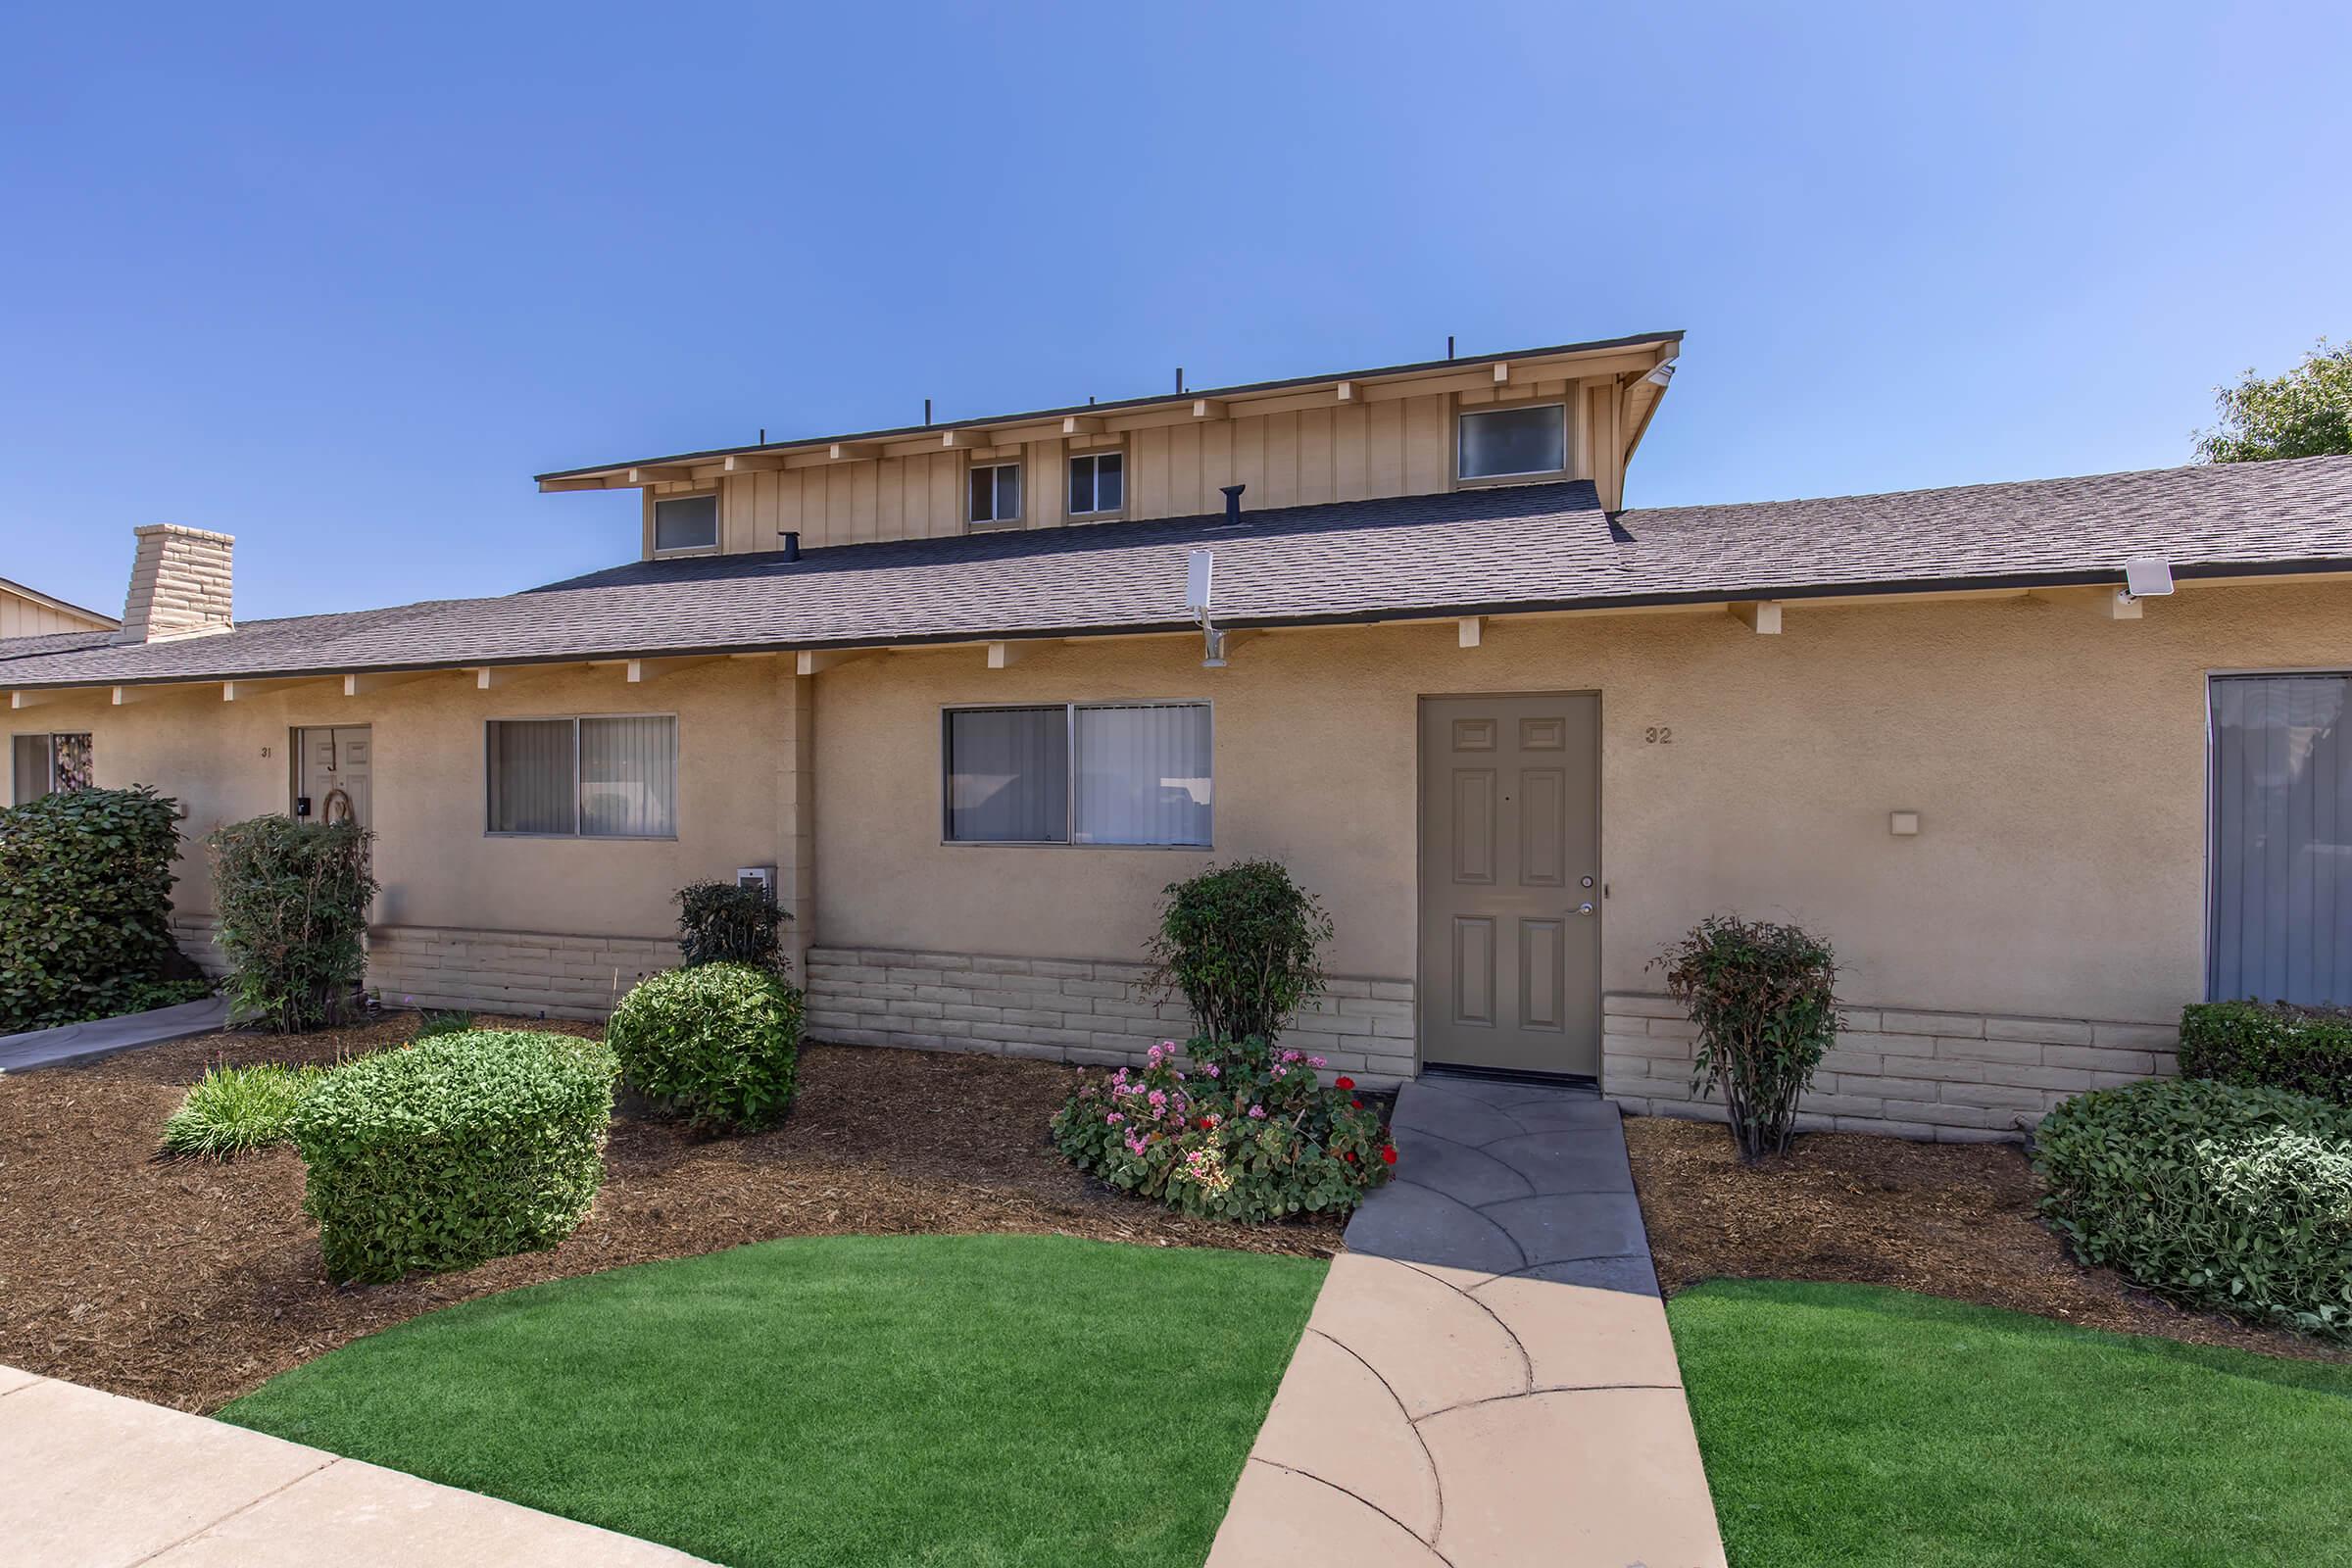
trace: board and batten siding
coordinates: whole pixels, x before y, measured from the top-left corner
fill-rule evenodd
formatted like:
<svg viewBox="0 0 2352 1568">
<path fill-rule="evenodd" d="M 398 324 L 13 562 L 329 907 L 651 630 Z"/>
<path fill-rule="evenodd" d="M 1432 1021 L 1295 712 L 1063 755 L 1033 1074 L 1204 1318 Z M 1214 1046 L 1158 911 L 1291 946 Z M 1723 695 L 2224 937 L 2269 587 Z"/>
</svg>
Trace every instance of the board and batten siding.
<svg viewBox="0 0 2352 1568">
<path fill-rule="evenodd" d="M 0 639 L 79 631 L 108 629 L 110 623 L 99 618 L 77 614 L 25 597 L 0 587 Z"/>
<path fill-rule="evenodd" d="M 1569 408 L 1568 475 L 1598 480 L 1594 454 L 1622 451 L 1612 383 L 1560 379 L 1499 389 L 1430 393 L 1362 403 L 1145 425 L 1101 434 L 1035 440 L 997 447 L 858 459 L 646 487 L 645 553 L 652 555 L 652 502 L 662 497 L 718 492 L 721 554 L 776 550 L 784 533 L 796 532 L 806 548 L 965 533 L 966 471 L 972 466 L 1019 461 L 1023 466 L 1023 529 L 1203 514 L 1223 509 L 1222 486 L 1244 483 L 1246 509 L 1258 510 L 1453 490 L 1455 415 L 1472 408 L 1561 402 Z M 1066 512 L 1065 461 L 1087 452 L 1123 452 L 1126 458 L 1126 505 L 1118 511 L 1072 517 Z"/>
</svg>

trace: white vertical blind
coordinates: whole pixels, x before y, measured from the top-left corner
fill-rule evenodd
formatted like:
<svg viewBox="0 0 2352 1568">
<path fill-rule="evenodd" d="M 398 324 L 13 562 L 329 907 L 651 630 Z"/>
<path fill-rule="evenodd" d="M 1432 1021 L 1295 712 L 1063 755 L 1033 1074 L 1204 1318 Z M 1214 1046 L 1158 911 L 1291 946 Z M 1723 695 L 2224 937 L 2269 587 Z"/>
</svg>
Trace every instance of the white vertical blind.
<svg viewBox="0 0 2352 1568">
<path fill-rule="evenodd" d="M 676 761 L 675 719 L 665 716 L 592 717 L 579 719 L 579 832 L 587 836 L 666 837 L 676 833 Z"/>
<path fill-rule="evenodd" d="M 575 832 L 574 725 L 570 719 L 494 720 L 487 725 L 487 760 L 489 784 L 489 832 L 568 835 Z"/>
<path fill-rule="evenodd" d="M 13 805 L 25 805 L 48 794 L 51 787 L 51 760 L 50 738 L 45 734 L 12 736 Z"/>
<path fill-rule="evenodd" d="M 1077 784 L 1074 840 L 1080 843 L 1114 845 L 1207 846 L 1210 842 L 1211 778 L 1209 709 L 1204 705 L 1084 706 L 1076 710 Z"/>
<path fill-rule="evenodd" d="M 952 710 L 948 716 L 948 837 L 955 841 L 997 842 L 1064 842 L 1067 834 L 1068 769 L 1068 712 L 1065 707 Z"/>
<path fill-rule="evenodd" d="M 2218 1000 L 2246 998 L 2300 1003 L 2352 1003 L 2352 749 L 2344 734 L 2352 676 L 2322 674 L 2216 678 L 2212 683 L 2212 848 L 2208 995 Z"/>
</svg>

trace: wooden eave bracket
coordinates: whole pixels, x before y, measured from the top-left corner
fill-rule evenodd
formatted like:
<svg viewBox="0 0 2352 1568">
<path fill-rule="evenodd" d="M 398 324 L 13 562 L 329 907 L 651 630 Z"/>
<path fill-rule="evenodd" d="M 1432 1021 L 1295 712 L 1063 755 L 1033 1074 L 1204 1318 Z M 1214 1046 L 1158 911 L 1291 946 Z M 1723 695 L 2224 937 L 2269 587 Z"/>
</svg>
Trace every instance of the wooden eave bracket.
<svg viewBox="0 0 2352 1568">
<path fill-rule="evenodd" d="M 1457 620 L 1457 646 L 1463 649 L 1475 649 L 1483 645 L 1484 616 L 1466 616 Z"/>
<path fill-rule="evenodd" d="M 1758 635 L 1779 635 L 1782 631 L 1782 607 L 1779 602 L 1765 600 L 1749 602 L 1735 602 L 1728 606 L 1729 612 Z"/>
</svg>

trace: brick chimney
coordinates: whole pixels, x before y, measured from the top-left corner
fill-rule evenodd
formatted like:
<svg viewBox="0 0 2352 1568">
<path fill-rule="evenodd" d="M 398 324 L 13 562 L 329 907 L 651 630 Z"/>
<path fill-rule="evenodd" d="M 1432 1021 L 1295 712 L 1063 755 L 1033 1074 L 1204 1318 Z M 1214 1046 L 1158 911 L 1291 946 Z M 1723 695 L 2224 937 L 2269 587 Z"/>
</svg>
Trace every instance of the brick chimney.
<svg viewBox="0 0 2352 1568">
<path fill-rule="evenodd" d="M 231 574 L 233 536 L 170 523 L 136 527 L 136 554 L 122 624 L 113 641 L 120 643 L 151 643 L 231 630 Z"/>
</svg>

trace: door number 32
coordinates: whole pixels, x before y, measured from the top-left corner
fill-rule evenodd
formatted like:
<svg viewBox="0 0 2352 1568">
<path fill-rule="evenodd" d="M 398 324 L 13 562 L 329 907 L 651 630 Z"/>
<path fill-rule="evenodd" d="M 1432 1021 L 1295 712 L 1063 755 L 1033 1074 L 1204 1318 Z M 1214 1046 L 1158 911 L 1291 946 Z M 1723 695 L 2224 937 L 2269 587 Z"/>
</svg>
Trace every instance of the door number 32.
<svg viewBox="0 0 2352 1568">
<path fill-rule="evenodd" d="M 1673 730 L 1671 726 L 1648 726 L 1643 731 L 1644 744 L 1661 745 L 1673 744 Z"/>
</svg>

